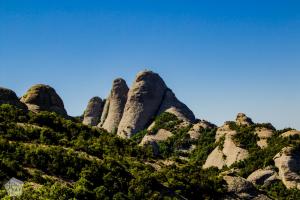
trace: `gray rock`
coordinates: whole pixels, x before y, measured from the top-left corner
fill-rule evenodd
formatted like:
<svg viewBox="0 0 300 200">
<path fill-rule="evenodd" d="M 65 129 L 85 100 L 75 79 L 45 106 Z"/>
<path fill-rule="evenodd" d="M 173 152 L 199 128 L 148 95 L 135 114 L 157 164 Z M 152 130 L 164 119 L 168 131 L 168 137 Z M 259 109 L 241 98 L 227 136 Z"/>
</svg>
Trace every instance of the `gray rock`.
<svg viewBox="0 0 300 200">
<path fill-rule="evenodd" d="M 195 121 L 195 117 L 192 111 L 184 104 L 178 100 L 172 90 L 169 89 L 165 92 L 164 97 L 159 110 L 158 115 L 164 112 L 168 112 L 177 116 L 178 119 L 192 123 Z"/>
<path fill-rule="evenodd" d="M 93 97 L 89 102 L 85 111 L 84 114 L 83 124 L 92 126 L 96 126 L 99 123 L 101 114 L 102 114 L 103 106 L 103 102 L 101 98 L 99 97 Z"/>
<path fill-rule="evenodd" d="M 25 103 L 27 105 L 28 109 L 34 112 L 46 111 L 55 112 L 62 115 L 66 116 L 67 114 L 66 110 L 65 110 L 63 101 L 62 100 L 53 88 L 47 85 L 39 84 L 31 87 L 21 99 L 21 102 Z"/>
<path fill-rule="evenodd" d="M 144 71 L 139 73 L 138 73 L 132 87 L 129 91 L 127 100 L 122 118 L 118 127 L 118 135 L 124 138 L 129 138 L 133 135 L 142 130 L 148 125 L 149 125 L 157 113 L 160 106 L 165 93 L 167 89 L 166 85 L 159 75 L 151 71 Z"/>
<path fill-rule="evenodd" d="M 279 177 L 287 188 L 288 189 L 296 189 L 300 190 L 300 173 L 299 175 L 300 167 L 300 151 L 296 150 L 291 147 L 285 147 L 273 158 L 275 165 L 279 170 Z"/>
<path fill-rule="evenodd" d="M 101 127 L 105 129 L 109 132 L 117 132 L 118 127 L 120 122 L 123 115 L 124 109 L 127 99 L 127 97 L 129 89 L 124 79 L 119 78 L 115 80 L 114 80 L 110 94 L 105 104 L 103 113 L 101 117 L 101 121 L 98 127 Z"/>
<path fill-rule="evenodd" d="M 0 87 L 0 105 L 3 104 L 8 104 L 13 105 L 22 109 L 27 109 L 27 107 L 24 103 L 20 102 L 20 101 L 15 92 L 11 90 L 6 88 Z"/>
</svg>

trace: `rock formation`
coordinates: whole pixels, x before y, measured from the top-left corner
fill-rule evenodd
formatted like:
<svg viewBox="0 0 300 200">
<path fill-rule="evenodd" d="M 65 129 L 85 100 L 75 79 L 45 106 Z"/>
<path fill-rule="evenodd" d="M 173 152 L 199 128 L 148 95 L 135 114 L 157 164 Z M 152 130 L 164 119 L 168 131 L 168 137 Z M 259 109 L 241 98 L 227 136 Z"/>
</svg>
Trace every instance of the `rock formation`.
<svg viewBox="0 0 300 200">
<path fill-rule="evenodd" d="M 127 100 L 122 118 L 118 127 L 118 135 L 124 138 L 128 138 L 139 131 L 143 129 L 152 122 L 151 121 L 157 113 L 160 106 L 166 90 L 167 90 L 167 86 L 158 74 L 150 71 L 144 71 L 139 73 L 138 73 L 132 87 L 129 91 Z"/>
<path fill-rule="evenodd" d="M 66 109 L 65 111 L 64 105 L 62 100 L 53 88 L 47 85 L 39 84 L 31 87 L 21 99 L 21 102 L 25 103 L 27 105 L 28 109 L 34 112 L 45 111 L 55 112 L 62 115 L 66 116 L 67 114 Z"/>
<path fill-rule="evenodd" d="M 191 122 L 191 123 L 195 121 L 195 117 L 192 111 L 184 104 L 178 100 L 173 92 L 169 89 L 165 92 L 165 94 L 159 110 L 158 115 L 164 112 L 168 112 L 175 115 L 177 118 L 182 120 L 185 121 Z"/>
<path fill-rule="evenodd" d="M 156 134 L 152 135 L 145 135 L 139 145 L 142 146 L 144 146 L 151 145 L 153 150 L 154 155 L 158 155 L 159 153 L 159 147 L 157 143 L 157 142 L 164 141 L 173 136 L 174 135 L 170 132 L 164 129 L 160 129 Z"/>
<path fill-rule="evenodd" d="M 266 128 L 256 128 L 255 130 L 255 134 L 258 136 L 260 140 L 258 142 L 257 140 L 257 145 L 261 148 L 266 148 L 268 144 L 267 143 L 268 138 L 272 137 L 272 136 L 274 132 L 272 129 Z"/>
<path fill-rule="evenodd" d="M 151 71 L 142 71 L 137 75 L 132 87 L 130 88 L 122 117 L 118 127 L 118 135 L 124 138 L 128 138 L 140 131 L 146 128 L 150 125 L 153 119 L 158 115 L 164 112 L 168 112 L 174 114 L 180 119 L 187 122 L 195 122 L 195 117 L 192 111 L 184 104 L 177 99 L 175 95 L 166 85 L 162 79 L 159 75 Z"/>
<path fill-rule="evenodd" d="M 282 133 L 281 137 L 282 136 L 283 137 L 287 137 L 299 135 L 300 137 L 300 131 L 295 130 L 292 130 Z"/>
<path fill-rule="evenodd" d="M 215 137 L 217 143 L 223 136 L 224 136 L 228 134 L 234 135 L 235 133 L 236 135 L 236 131 L 231 129 L 230 127 L 230 123 L 233 123 L 228 121 L 226 122 L 225 122 L 223 126 L 219 127 L 216 132 L 216 136 Z"/>
<path fill-rule="evenodd" d="M 235 143 L 232 138 L 233 134 L 227 134 L 225 137 L 223 145 L 220 146 L 220 145 L 215 148 L 212 153 L 210 153 L 203 167 L 203 168 L 216 167 L 220 169 L 222 169 L 225 165 L 229 167 L 234 163 L 247 158 L 249 154 L 248 151 L 242 148 L 238 147 Z"/>
<path fill-rule="evenodd" d="M 8 104 L 13 105 L 22 109 L 27 109 L 26 105 L 24 103 L 20 102 L 20 101 L 15 92 L 11 90 L 6 88 L 0 87 L 0 105 L 3 104 Z"/>
<path fill-rule="evenodd" d="M 299 175 L 300 167 L 300 151 L 298 148 L 297 150 L 292 148 L 293 147 L 285 147 L 273 158 L 275 165 L 279 170 L 279 176 L 285 186 L 289 189 L 296 189 L 300 190 L 300 173 Z"/>
<path fill-rule="evenodd" d="M 209 122 L 204 120 L 201 120 L 199 121 L 193 125 L 193 127 L 189 130 L 188 134 L 189 134 L 191 139 L 196 140 L 200 137 L 201 131 L 207 129 L 211 129 L 216 128 L 216 125 L 213 124 Z"/>
<path fill-rule="evenodd" d="M 98 125 L 98 127 L 101 127 L 105 129 L 109 132 L 116 132 L 119 124 L 123 115 L 125 104 L 127 100 L 127 96 L 129 89 L 124 79 L 119 78 L 113 81 L 113 85 L 109 96 L 105 104 L 103 113 L 101 117 L 101 121 Z"/>
<path fill-rule="evenodd" d="M 271 167 L 267 167 L 264 169 L 259 169 L 250 174 L 247 179 L 249 181 L 255 185 L 266 186 L 264 187 L 271 185 L 272 183 L 278 179 L 278 175 L 276 171 Z"/>
<path fill-rule="evenodd" d="M 246 125 L 246 126 L 254 124 L 251 118 L 247 117 L 244 113 L 238 113 L 237 118 L 236 116 L 236 121 L 237 125 Z"/>
<path fill-rule="evenodd" d="M 232 196 L 225 199 L 249 199 L 254 200 L 252 199 L 261 200 L 271 200 L 270 198 L 263 194 L 258 190 L 256 189 L 252 183 L 241 177 L 231 176 L 224 176 L 223 178 L 227 185 L 227 190 Z"/>
<path fill-rule="evenodd" d="M 140 143 L 139 145 L 142 146 L 144 146 L 152 142 L 156 142 L 168 140 L 167 139 L 170 137 L 174 135 L 170 132 L 164 129 L 160 129 L 156 134 L 152 135 L 148 135 L 144 136 L 144 137 Z"/>
<path fill-rule="evenodd" d="M 238 133 L 234 130 L 230 130 L 230 122 L 225 122 L 225 124 L 219 128 L 218 129 L 216 133 L 216 142 L 220 143 L 209 155 L 204 165 L 203 164 L 203 168 L 216 167 L 220 169 L 221 169 L 225 166 L 229 167 L 234 163 L 247 158 L 249 154 L 248 151 L 240 147 L 236 144 L 235 143 L 232 137 Z M 220 138 L 224 138 L 223 142 Z"/>
<path fill-rule="evenodd" d="M 93 97 L 89 102 L 85 111 L 84 114 L 83 124 L 92 126 L 96 126 L 99 123 L 103 108 L 103 102 L 101 98 L 99 97 Z"/>
</svg>

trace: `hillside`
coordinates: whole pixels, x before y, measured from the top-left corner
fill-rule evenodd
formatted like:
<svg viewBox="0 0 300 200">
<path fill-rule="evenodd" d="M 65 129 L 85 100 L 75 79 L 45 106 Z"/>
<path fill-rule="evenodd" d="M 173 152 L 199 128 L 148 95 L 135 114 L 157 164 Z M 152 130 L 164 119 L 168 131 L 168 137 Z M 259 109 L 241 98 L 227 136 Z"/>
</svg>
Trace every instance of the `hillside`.
<svg viewBox="0 0 300 200">
<path fill-rule="evenodd" d="M 82 117 L 74 117 L 68 116 L 62 100 L 53 88 L 41 84 L 32 87 L 20 100 L 14 92 L 0 87 L 0 174 L 2 187 L 12 176 L 25 182 L 22 196 L 16 199 L 300 199 L 300 132 L 293 129 L 276 130 L 270 123 L 257 123 L 243 113 L 239 113 L 235 120 L 226 122 L 220 127 L 204 120 L 197 119 L 189 108 L 179 100 L 158 74 L 149 71 L 145 71 L 138 74 L 130 89 L 122 78 L 116 79 L 113 83 L 111 91 L 106 100 L 96 96 L 91 99 Z M 10 199 L 3 186 L 0 191 L 0 198 Z"/>
</svg>

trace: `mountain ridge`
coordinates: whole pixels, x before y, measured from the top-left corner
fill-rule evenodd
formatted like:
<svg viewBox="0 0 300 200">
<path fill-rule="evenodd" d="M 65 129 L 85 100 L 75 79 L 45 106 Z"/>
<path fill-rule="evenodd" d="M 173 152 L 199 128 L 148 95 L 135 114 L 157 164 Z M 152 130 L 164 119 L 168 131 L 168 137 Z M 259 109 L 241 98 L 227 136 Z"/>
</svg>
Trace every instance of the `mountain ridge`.
<svg viewBox="0 0 300 200">
<path fill-rule="evenodd" d="M 82 117 L 74 117 L 68 116 L 62 100 L 53 88 L 47 85 L 35 85 L 20 99 L 10 89 L 0 88 L 0 158 L 0 176 L 4 181 L 13 176 L 26 181 L 24 199 L 32 199 L 39 195 L 43 199 L 163 199 L 242 199 L 300 199 L 300 132 L 294 129 L 276 130 L 271 123 L 256 123 L 244 113 L 238 113 L 234 121 L 228 121 L 219 127 L 205 120 L 196 119 L 191 110 L 179 100 L 158 74 L 150 71 L 143 71 L 138 74 L 130 89 L 124 80 L 119 78 L 113 81 L 111 92 L 106 99 L 92 97 Z M 0 189 L 0 196 L 6 198 L 4 191 Z M 56 184 L 57 189 L 48 185 Z"/>
</svg>

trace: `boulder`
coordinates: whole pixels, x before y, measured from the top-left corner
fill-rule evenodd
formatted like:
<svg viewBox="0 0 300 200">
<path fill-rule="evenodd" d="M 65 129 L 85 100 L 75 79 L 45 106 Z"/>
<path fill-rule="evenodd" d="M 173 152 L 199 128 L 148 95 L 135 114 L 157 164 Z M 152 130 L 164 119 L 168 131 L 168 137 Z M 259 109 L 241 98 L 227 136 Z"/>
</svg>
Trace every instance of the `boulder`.
<svg viewBox="0 0 300 200">
<path fill-rule="evenodd" d="M 132 87 L 129 91 L 127 101 L 125 105 L 124 112 L 121 120 L 119 124 L 117 134 L 121 137 L 125 138 L 129 138 L 133 135 L 142 130 L 148 125 L 149 125 L 155 116 L 158 111 L 162 101 L 165 93 L 167 89 L 166 85 L 159 75 L 151 71 L 144 71 L 139 73 L 138 73 Z"/>
<path fill-rule="evenodd" d="M 299 149 L 295 150 L 294 148 L 290 147 L 285 147 L 273 158 L 275 165 L 279 170 L 279 177 L 287 188 L 288 189 L 296 189 L 300 190 L 300 177 L 299 173 L 300 169 L 300 151 Z"/>
<path fill-rule="evenodd" d="M 237 125 L 245 125 L 247 126 L 252 125 L 254 124 L 251 118 L 247 117 L 244 113 L 238 113 L 237 118 L 236 116 L 236 121 Z"/>
<path fill-rule="evenodd" d="M 250 174 L 247 179 L 249 181 L 255 185 L 266 186 L 268 186 L 274 182 L 274 181 L 278 180 L 278 175 L 276 171 L 271 167 L 267 167 L 264 169 L 259 169 Z"/>
<path fill-rule="evenodd" d="M 261 148 L 266 148 L 268 144 L 267 143 L 268 138 L 272 137 L 272 136 L 274 132 L 272 129 L 258 127 L 255 129 L 255 133 L 259 138 L 261 140 L 257 141 L 257 145 Z"/>
<path fill-rule="evenodd" d="M 110 94 L 106 102 L 104 107 L 104 111 L 101 117 L 101 121 L 98 125 L 98 127 L 101 127 L 105 129 L 109 132 L 117 132 L 118 127 L 120 122 L 123 115 L 124 108 L 127 100 L 127 96 L 129 89 L 124 79 L 119 78 L 115 80 L 114 80 Z"/>
<path fill-rule="evenodd" d="M 217 148 L 214 149 L 209 155 L 204 165 L 203 164 L 203 169 L 206 169 L 212 167 L 217 167 L 218 169 L 222 169 L 226 164 L 226 158 L 221 149 L 217 147 Z"/>
<path fill-rule="evenodd" d="M 67 113 L 64 107 L 64 104 L 62 100 L 53 88 L 47 85 L 39 84 L 31 87 L 21 99 L 21 102 L 25 103 L 27 105 L 28 109 L 34 112 L 46 111 L 55 112 L 62 115 L 67 115 Z"/>
<path fill-rule="evenodd" d="M 85 111 L 84 114 L 83 124 L 92 126 L 96 126 L 99 123 L 101 114 L 102 114 L 103 106 L 103 102 L 101 98 L 99 97 L 93 97 L 89 102 Z"/>
<path fill-rule="evenodd" d="M 164 97 L 157 115 L 159 115 L 164 112 L 168 112 L 175 115 L 178 119 L 192 123 L 195 121 L 195 117 L 192 111 L 184 104 L 178 100 L 172 90 L 168 89 L 167 90 L 164 95 Z"/>
<path fill-rule="evenodd" d="M 189 130 L 188 134 L 189 134 L 191 139 L 196 140 L 200 137 L 201 131 L 207 129 L 212 129 L 216 127 L 217 126 L 207 121 L 203 120 L 199 120 L 198 122 L 194 124 L 192 128 Z"/>
<path fill-rule="evenodd" d="M 227 189 L 228 193 L 231 193 L 232 195 L 230 199 L 250 199 L 270 200 L 270 198 L 263 194 L 258 190 L 256 189 L 252 183 L 241 177 L 231 176 L 224 176 L 223 178 L 227 185 Z"/>
<path fill-rule="evenodd" d="M 282 133 L 281 137 L 288 137 L 298 135 L 300 135 L 300 131 L 296 130 L 292 130 Z"/>
<path fill-rule="evenodd" d="M 6 88 L 0 87 L 0 105 L 3 104 L 8 104 L 13 105 L 19 108 L 23 109 L 27 109 L 26 105 L 24 103 L 20 102 L 20 101 L 15 92 L 11 90 Z"/>
<path fill-rule="evenodd" d="M 152 135 L 145 135 L 139 145 L 141 146 L 145 146 L 150 145 L 152 146 L 152 148 L 154 155 L 159 155 L 159 149 L 158 142 L 167 140 L 169 138 L 173 136 L 174 135 L 170 132 L 164 129 L 160 129 L 156 134 Z"/>
<path fill-rule="evenodd" d="M 142 146 L 144 146 L 150 143 L 155 142 L 164 141 L 173 136 L 173 134 L 171 132 L 164 129 L 160 129 L 156 134 L 152 135 L 145 135 L 139 145 Z"/>
</svg>

